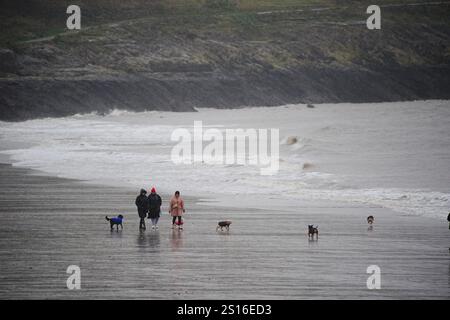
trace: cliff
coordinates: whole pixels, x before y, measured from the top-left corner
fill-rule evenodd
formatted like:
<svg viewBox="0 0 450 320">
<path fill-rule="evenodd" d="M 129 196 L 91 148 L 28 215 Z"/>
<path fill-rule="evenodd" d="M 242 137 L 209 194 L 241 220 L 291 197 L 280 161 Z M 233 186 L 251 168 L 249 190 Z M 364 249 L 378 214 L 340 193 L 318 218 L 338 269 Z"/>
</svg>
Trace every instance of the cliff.
<svg viewBox="0 0 450 320">
<path fill-rule="evenodd" d="M 67 1 L 7 1 L 2 4 L 2 30 L 7 30 L 0 39 L 0 119 L 11 121 L 96 111 L 102 113 L 112 109 L 194 111 L 196 107 L 226 108 L 294 103 L 351 102 L 368 102 L 450 98 L 450 2 L 432 2 L 412 5 L 407 1 L 380 1 L 382 13 L 382 30 L 368 30 L 365 25 L 367 4 L 363 1 L 210 1 L 124 1 L 79 1 L 82 11 L 82 31 L 68 31 L 65 27 Z"/>
</svg>

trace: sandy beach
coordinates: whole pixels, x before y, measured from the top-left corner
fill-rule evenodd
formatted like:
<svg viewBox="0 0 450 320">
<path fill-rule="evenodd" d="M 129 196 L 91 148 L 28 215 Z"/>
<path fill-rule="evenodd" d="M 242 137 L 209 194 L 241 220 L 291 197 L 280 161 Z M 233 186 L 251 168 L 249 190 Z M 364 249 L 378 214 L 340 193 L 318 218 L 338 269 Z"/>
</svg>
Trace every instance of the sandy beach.
<svg viewBox="0 0 450 320">
<path fill-rule="evenodd" d="M 0 212 L 2 219 L 0 227 L 0 298 L 7 299 L 271 299 L 448 299 L 450 282 L 449 231 L 444 216 L 442 221 L 400 214 L 378 207 L 335 204 L 328 202 L 301 204 L 293 212 L 269 207 L 265 210 L 253 209 L 249 210 L 216 206 L 211 202 L 185 196 L 187 210 L 185 231 L 171 231 L 167 212 L 161 219 L 159 231 L 139 232 L 137 214 L 134 209 L 134 190 L 87 185 L 81 182 L 45 176 L 37 172 L 0 164 Z M 67 290 L 66 285 L 66 267 L 77 264 L 81 269 L 81 290 Z M 366 286 L 368 265 L 378 265 L 381 269 L 381 290 L 369 290 Z M 125 216 L 124 231 L 111 231 L 103 216 L 121 213 Z M 320 236 L 318 241 L 309 241 L 306 235 L 307 223 L 319 224 Z M 216 233 L 215 226 L 218 220 L 227 218 L 233 221 L 230 233 Z M 373 229 L 369 232 L 365 217 L 371 214 L 377 217 Z M 166 210 L 168 195 L 162 195 Z"/>
</svg>

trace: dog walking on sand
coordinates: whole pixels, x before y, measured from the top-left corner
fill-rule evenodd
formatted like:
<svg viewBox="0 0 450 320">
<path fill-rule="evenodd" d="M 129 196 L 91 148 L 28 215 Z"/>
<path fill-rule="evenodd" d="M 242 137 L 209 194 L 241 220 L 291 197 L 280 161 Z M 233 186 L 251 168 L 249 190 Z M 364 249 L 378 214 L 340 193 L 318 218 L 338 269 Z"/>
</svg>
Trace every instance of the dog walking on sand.
<svg viewBox="0 0 450 320">
<path fill-rule="evenodd" d="M 318 226 L 314 227 L 313 225 L 308 225 L 308 238 L 313 239 L 314 239 L 314 235 L 316 235 L 316 239 L 318 240 L 318 234 L 319 234 L 318 230 Z"/>
<path fill-rule="evenodd" d="M 228 221 L 219 221 L 217 226 L 216 228 L 216 232 L 218 232 L 220 228 L 220 231 L 224 231 L 223 230 L 224 227 L 228 233 L 230 226 L 232 222 L 227 220 Z"/>
<path fill-rule="evenodd" d="M 116 224 L 117 230 L 118 232 L 119 228 L 119 224 L 122 230 L 123 229 L 123 225 L 122 224 L 124 216 L 120 214 L 116 217 L 110 218 L 107 216 L 105 217 L 107 221 L 111 222 L 110 223 L 111 232 Z"/>
</svg>

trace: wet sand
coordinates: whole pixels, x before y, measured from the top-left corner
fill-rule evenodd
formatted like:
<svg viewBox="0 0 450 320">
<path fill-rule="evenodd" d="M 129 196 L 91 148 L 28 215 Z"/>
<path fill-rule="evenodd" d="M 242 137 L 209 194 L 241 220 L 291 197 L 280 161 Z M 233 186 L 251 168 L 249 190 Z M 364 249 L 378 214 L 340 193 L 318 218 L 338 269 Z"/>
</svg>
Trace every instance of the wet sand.
<svg viewBox="0 0 450 320">
<path fill-rule="evenodd" d="M 164 209 L 159 231 L 139 232 L 137 215 L 134 208 L 135 192 L 131 190 L 90 185 L 75 181 L 43 176 L 31 171 L 0 164 L 0 299 L 286 299 L 409 299 L 424 298 L 449 299 L 450 275 L 449 233 L 445 212 L 442 221 L 398 214 L 383 208 L 352 205 L 299 205 L 296 211 L 272 208 L 266 210 L 230 208 L 199 204 L 199 199 L 185 197 L 188 212 L 184 231 L 171 231 L 170 218 Z M 66 267 L 77 264 L 81 269 L 81 290 L 67 290 L 66 285 Z M 366 268 L 375 264 L 381 268 L 381 290 L 368 290 Z M 119 214 L 125 215 L 124 230 L 111 232 L 103 216 Z M 309 241 L 306 235 L 307 223 L 319 224 L 320 234 L 319 241 Z M 233 222 L 229 233 L 215 233 L 216 221 L 230 218 Z M 365 217 L 371 214 L 376 218 L 373 230 L 369 232 Z M 168 195 L 162 195 L 166 207 Z"/>
</svg>

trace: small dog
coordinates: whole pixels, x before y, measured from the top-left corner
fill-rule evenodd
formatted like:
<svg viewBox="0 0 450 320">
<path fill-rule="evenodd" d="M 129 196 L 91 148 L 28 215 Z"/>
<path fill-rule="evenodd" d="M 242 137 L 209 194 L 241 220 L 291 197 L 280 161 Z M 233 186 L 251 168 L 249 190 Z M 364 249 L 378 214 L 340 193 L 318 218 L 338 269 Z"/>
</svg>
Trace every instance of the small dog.
<svg viewBox="0 0 450 320">
<path fill-rule="evenodd" d="M 308 225 L 308 237 L 312 239 L 314 239 L 314 235 L 316 235 L 317 240 L 318 238 L 318 234 L 319 234 L 318 230 L 318 226 L 314 227 L 313 225 Z"/>
<path fill-rule="evenodd" d="M 374 217 L 371 215 L 367 217 L 367 220 L 368 224 L 372 225 L 374 221 Z"/>
<path fill-rule="evenodd" d="M 117 217 L 109 218 L 108 217 L 108 216 L 105 217 L 108 222 L 109 220 L 111 229 L 112 231 L 115 224 L 118 231 L 119 227 L 120 224 L 122 230 L 123 228 L 122 222 L 123 220 L 123 215 L 118 215 Z"/>
<path fill-rule="evenodd" d="M 222 232 L 224 227 L 225 229 L 226 227 L 226 231 L 229 231 L 229 228 L 232 222 L 230 221 L 219 221 L 217 226 L 216 228 L 216 232 L 220 229 Z"/>
</svg>

